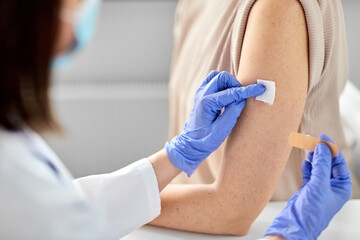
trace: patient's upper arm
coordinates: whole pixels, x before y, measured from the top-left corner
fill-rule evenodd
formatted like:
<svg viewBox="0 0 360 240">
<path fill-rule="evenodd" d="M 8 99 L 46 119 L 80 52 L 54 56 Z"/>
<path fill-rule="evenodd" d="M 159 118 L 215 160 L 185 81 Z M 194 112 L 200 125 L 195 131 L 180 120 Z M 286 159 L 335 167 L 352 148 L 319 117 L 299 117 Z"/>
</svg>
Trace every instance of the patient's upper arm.
<svg viewBox="0 0 360 240">
<path fill-rule="evenodd" d="M 300 3 L 295 0 L 259 0 L 254 4 L 249 17 L 242 49 L 239 69 L 237 78 L 244 85 L 255 83 L 257 79 L 264 79 L 276 82 L 276 96 L 274 104 L 270 105 L 248 98 L 246 106 L 234 129 L 228 138 L 223 153 L 220 175 L 217 183 L 228 204 L 233 208 L 233 212 L 244 212 L 250 225 L 271 197 L 277 185 L 289 156 L 291 149 L 287 142 L 290 132 L 297 131 L 300 123 L 306 99 L 308 84 L 308 45 L 306 23 L 304 13 Z"/>
</svg>

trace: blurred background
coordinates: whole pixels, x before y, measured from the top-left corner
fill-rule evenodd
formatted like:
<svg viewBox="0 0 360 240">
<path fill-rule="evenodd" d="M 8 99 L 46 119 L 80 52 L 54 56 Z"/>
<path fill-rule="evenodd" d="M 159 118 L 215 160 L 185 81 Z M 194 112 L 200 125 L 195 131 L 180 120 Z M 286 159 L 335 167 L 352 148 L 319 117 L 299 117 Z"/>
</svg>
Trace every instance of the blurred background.
<svg viewBox="0 0 360 240">
<path fill-rule="evenodd" d="M 147 156 L 162 148 L 167 139 L 168 119 L 167 90 L 171 60 L 172 44 L 172 31 L 177 0 L 105 0 L 101 12 L 100 20 L 98 24 L 96 34 L 88 47 L 76 57 L 70 68 L 55 72 L 52 93 L 55 109 L 65 131 L 62 136 L 45 136 L 47 141 L 68 167 L 75 177 L 114 171 L 132 162 Z M 360 89 L 360 69 L 358 65 L 360 61 L 360 33 L 359 29 L 360 19 L 360 0 L 344 0 L 343 2 L 347 26 L 350 60 L 350 79 Z"/>
</svg>

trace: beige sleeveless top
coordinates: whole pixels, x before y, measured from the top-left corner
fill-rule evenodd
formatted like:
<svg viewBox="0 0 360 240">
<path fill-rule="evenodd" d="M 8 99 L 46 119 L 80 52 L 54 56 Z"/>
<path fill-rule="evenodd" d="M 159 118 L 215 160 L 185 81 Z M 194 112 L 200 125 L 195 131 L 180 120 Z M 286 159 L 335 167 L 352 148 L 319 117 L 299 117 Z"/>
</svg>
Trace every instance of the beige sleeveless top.
<svg viewBox="0 0 360 240">
<path fill-rule="evenodd" d="M 255 0 L 219 0 L 215 1 L 199 0 L 180 0 L 177 7 L 174 31 L 174 49 L 169 90 L 170 112 L 170 138 L 180 133 L 190 113 L 195 93 L 210 70 L 227 71 L 236 76 L 238 69 L 247 19 Z M 335 141 L 345 155 L 349 160 L 349 150 L 346 144 L 340 119 L 338 98 L 348 78 L 348 55 L 342 4 L 341 0 L 301 0 L 305 12 L 309 39 L 309 60 L 310 64 L 309 87 L 305 108 L 299 128 L 299 132 L 317 136 L 324 132 Z M 273 200 L 286 200 L 302 186 L 301 165 L 306 156 L 305 151 L 293 149 L 291 153 L 282 177 L 273 196 Z M 173 183 L 212 183 L 218 175 L 220 158 L 222 148 L 218 150 L 205 160 L 190 179 L 184 173 L 174 179 Z"/>
</svg>

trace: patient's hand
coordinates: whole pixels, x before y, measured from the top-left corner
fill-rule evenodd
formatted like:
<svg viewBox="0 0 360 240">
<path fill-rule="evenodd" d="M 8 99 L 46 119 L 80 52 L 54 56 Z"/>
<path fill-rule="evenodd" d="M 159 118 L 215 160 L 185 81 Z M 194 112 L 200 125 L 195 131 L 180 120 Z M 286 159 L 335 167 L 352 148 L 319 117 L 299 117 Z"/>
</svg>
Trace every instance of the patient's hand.
<svg viewBox="0 0 360 240">
<path fill-rule="evenodd" d="M 225 142 L 221 165 L 220 174 L 216 182 L 210 185 L 175 185 L 169 186 L 161 193 L 162 201 L 162 215 L 151 224 L 184 230 L 221 234 L 243 235 L 247 233 L 251 225 L 270 199 L 282 174 L 291 150 L 286 141 L 291 131 L 298 131 L 306 99 L 308 84 L 308 44 L 306 23 L 302 5 L 296 0 L 258 0 L 253 7 L 249 17 L 242 49 L 238 78 L 243 86 L 255 83 L 257 79 L 267 79 L 276 82 L 276 97 L 273 105 L 249 99 L 240 119 Z"/>
</svg>

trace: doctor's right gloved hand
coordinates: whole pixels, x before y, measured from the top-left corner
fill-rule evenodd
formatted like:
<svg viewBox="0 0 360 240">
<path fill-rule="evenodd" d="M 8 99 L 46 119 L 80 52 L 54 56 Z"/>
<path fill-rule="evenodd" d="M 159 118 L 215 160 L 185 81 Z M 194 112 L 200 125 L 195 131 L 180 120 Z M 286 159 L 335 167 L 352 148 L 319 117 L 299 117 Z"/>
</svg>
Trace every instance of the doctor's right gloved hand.
<svg viewBox="0 0 360 240">
<path fill-rule="evenodd" d="M 164 145 L 168 156 L 171 161 L 175 166 L 183 171 L 190 177 L 200 164 L 205 159 L 222 144 L 235 125 L 245 105 L 246 98 L 253 97 L 260 95 L 265 92 L 265 86 L 260 84 L 249 85 L 243 88 L 236 78 L 229 73 L 223 72 L 212 71 L 205 80 L 197 91 L 195 98 L 194 105 L 189 118 L 181 134 L 175 137 Z M 226 110 L 221 114 L 223 107 Z"/>
<path fill-rule="evenodd" d="M 303 239 L 312 240 L 316 239 L 320 234 L 328 225 L 331 220 L 335 215 L 350 198 L 352 194 L 352 183 L 350 177 L 350 173 L 343 155 L 340 151 L 337 157 L 333 158 L 329 148 L 325 143 L 319 143 L 316 147 L 314 152 L 308 154 L 309 162 L 305 160 L 302 166 L 303 178 L 303 187 L 290 199 L 285 208 L 275 219 L 272 224 L 268 229 L 265 235 L 279 235 L 287 239 Z M 332 142 L 330 138 L 325 135 L 321 135 L 320 138 L 327 141 Z"/>
</svg>

